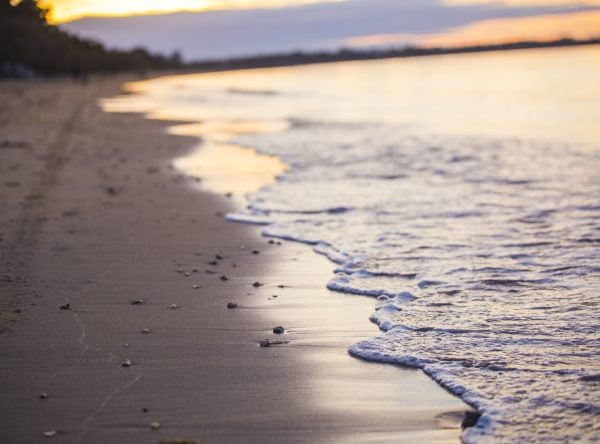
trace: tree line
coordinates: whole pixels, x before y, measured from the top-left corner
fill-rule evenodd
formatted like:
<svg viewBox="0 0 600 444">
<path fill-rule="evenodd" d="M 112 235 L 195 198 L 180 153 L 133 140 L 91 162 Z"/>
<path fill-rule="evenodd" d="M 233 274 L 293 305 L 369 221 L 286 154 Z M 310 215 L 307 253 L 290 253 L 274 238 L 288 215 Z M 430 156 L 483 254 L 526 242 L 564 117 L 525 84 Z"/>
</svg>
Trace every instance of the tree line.
<svg viewBox="0 0 600 444">
<path fill-rule="evenodd" d="M 76 77 L 84 77 L 92 73 L 110 73 L 126 71 L 174 70 L 181 69 L 200 72 L 285 66 L 343 61 L 424 56 L 476 52 L 525 49 L 595 44 L 600 44 L 600 39 L 576 40 L 566 38 L 548 42 L 526 41 L 522 42 L 461 47 L 447 47 L 433 48 L 411 47 L 387 49 L 342 49 L 330 52 L 297 52 L 199 61 L 184 63 L 177 51 L 169 56 L 153 54 L 141 47 L 127 51 L 106 49 L 101 43 L 69 34 L 48 23 L 47 19 L 48 11 L 37 4 L 37 0 L 23 0 L 16 4 L 10 0 L 0 0 L 0 77 L 28 77 L 70 75 Z"/>
<path fill-rule="evenodd" d="M 107 49 L 101 44 L 95 41 L 75 36 L 61 30 L 47 22 L 48 10 L 40 7 L 35 0 L 23 0 L 13 5 L 10 0 L 0 0 L 0 77 L 12 76 L 25 77 L 70 75 L 76 77 L 85 76 L 92 73 L 108 73 L 124 71 L 139 71 L 182 68 L 183 64 L 178 51 L 169 56 L 153 54 L 140 47 L 128 51 Z"/>
</svg>

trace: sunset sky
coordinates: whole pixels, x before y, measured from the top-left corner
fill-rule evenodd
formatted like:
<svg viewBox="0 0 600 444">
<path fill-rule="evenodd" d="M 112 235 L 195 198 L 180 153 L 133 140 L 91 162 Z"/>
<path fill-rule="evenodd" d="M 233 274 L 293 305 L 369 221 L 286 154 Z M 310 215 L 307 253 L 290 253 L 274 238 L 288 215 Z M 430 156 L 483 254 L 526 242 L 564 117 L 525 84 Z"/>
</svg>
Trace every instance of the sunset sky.
<svg viewBox="0 0 600 444">
<path fill-rule="evenodd" d="M 410 44 L 425 45 L 463 45 L 528 39 L 545 40 L 563 37 L 586 38 L 600 35 L 600 0 L 42 0 L 42 4 L 52 8 L 52 21 L 75 33 L 101 40 L 110 47 L 128 48 L 141 45 L 160 52 L 180 50 L 186 58 L 212 58 L 282 51 L 394 46 Z"/>
</svg>

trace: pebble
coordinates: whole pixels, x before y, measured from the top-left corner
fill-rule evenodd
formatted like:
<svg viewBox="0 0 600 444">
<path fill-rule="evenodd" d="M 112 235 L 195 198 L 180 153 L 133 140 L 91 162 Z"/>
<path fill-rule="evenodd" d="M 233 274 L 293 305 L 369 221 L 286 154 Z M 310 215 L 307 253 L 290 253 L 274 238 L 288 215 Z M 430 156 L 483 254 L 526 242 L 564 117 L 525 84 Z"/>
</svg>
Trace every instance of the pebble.
<svg viewBox="0 0 600 444">
<path fill-rule="evenodd" d="M 143 328 L 141 332 L 145 334 L 151 333 L 149 332 L 151 331 L 147 328 Z"/>
<path fill-rule="evenodd" d="M 192 288 L 195 289 L 199 289 L 202 288 L 198 285 L 192 285 Z"/>
<path fill-rule="evenodd" d="M 287 341 L 282 341 L 276 340 L 264 339 L 260 341 L 260 347 L 271 347 L 271 346 L 287 344 L 289 342 Z"/>
<path fill-rule="evenodd" d="M 220 278 L 220 280 L 225 281 L 229 280 L 229 278 L 225 275 L 221 275 Z"/>
<path fill-rule="evenodd" d="M 122 367 L 129 367 L 133 365 L 133 364 L 130 359 L 125 359 L 121 364 Z"/>
<path fill-rule="evenodd" d="M 271 240 L 268 241 L 268 244 L 275 244 L 275 241 L 271 239 Z"/>
<path fill-rule="evenodd" d="M 213 261 L 208 262 L 209 265 L 214 266 L 218 265 L 218 262 L 215 260 L 211 260 Z"/>
<path fill-rule="evenodd" d="M 176 304 L 171 304 L 170 307 L 170 309 L 179 309 L 180 307 Z"/>
<path fill-rule="evenodd" d="M 257 255 L 261 253 L 260 252 L 259 250 L 253 250 L 252 253 L 253 254 Z"/>
<path fill-rule="evenodd" d="M 132 305 L 140 305 L 144 303 L 145 301 L 141 299 L 136 299 L 138 300 L 134 300 L 129 303 Z"/>
<path fill-rule="evenodd" d="M 188 277 L 192 274 L 190 272 L 186 272 L 185 271 L 184 276 Z"/>
<path fill-rule="evenodd" d="M 142 412 L 146 413 L 150 410 L 148 408 L 142 408 Z"/>
<path fill-rule="evenodd" d="M 39 399 L 46 399 L 48 398 L 48 394 L 46 392 L 42 392 L 39 396 Z"/>
<path fill-rule="evenodd" d="M 152 430 L 158 430 L 161 426 L 161 424 L 159 422 L 155 421 L 153 423 L 152 421 L 149 425 Z"/>
<path fill-rule="evenodd" d="M 286 331 L 285 330 L 283 326 L 278 326 L 273 328 L 273 333 L 278 334 L 282 334 Z"/>
<path fill-rule="evenodd" d="M 195 441 L 184 439 L 179 438 L 175 438 L 173 439 L 169 439 L 160 441 L 160 444 L 197 444 L 197 442 Z"/>
<path fill-rule="evenodd" d="M 43 432 L 43 436 L 48 437 L 53 437 L 57 435 L 57 431 L 55 430 L 49 430 L 51 431 L 47 431 Z"/>
<path fill-rule="evenodd" d="M 476 411 L 466 411 L 464 417 L 464 418 L 461 424 L 462 429 L 464 429 L 475 426 L 481 415 L 481 413 Z"/>
<path fill-rule="evenodd" d="M 14 308 L 13 313 L 18 314 L 20 314 L 22 311 L 22 309 L 15 309 Z"/>
<path fill-rule="evenodd" d="M 221 260 L 225 258 L 221 255 L 219 254 L 216 254 L 215 257 L 217 260 Z"/>
<path fill-rule="evenodd" d="M 252 286 L 255 287 L 259 287 L 263 285 L 264 285 L 264 284 L 257 281 L 253 283 Z"/>
<path fill-rule="evenodd" d="M 60 306 L 60 310 L 70 310 L 71 308 L 70 304 L 68 303 Z"/>
<path fill-rule="evenodd" d="M 227 305 L 228 310 L 229 309 L 233 309 L 238 307 L 238 304 L 233 302 L 229 302 Z"/>
</svg>

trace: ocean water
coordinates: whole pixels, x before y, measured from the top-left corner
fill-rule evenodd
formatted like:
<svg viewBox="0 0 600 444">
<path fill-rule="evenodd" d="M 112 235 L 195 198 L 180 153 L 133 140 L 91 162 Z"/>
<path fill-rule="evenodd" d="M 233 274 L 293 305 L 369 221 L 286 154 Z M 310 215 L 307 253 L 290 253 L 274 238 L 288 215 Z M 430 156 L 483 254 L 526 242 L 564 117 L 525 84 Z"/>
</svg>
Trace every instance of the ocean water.
<svg viewBox="0 0 600 444">
<path fill-rule="evenodd" d="M 191 174 L 210 177 L 219 168 L 201 169 L 207 158 L 234 149 L 256 149 L 258 183 L 239 189 L 230 169 L 204 186 L 215 191 L 248 192 L 245 209 L 227 216 L 229 220 L 261 224 L 265 235 L 308 243 L 338 265 L 327 286 L 332 290 L 374 297 L 372 320 L 380 326 L 381 334 L 352 345 L 348 352 L 362 358 L 417 367 L 483 413 L 476 426 L 463 431 L 464 442 L 600 442 L 600 81 L 600 47 L 589 47 L 357 62 L 172 77 L 131 85 L 138 94 L 105 101 L 105 108 L 115 111 L 141 110 L 155 117 L 198 122 L 173 132 L 202 135 L 201 149 L 174 163 Z M 252 159 L 243 158 L 246 171 Z"/>
</svg>

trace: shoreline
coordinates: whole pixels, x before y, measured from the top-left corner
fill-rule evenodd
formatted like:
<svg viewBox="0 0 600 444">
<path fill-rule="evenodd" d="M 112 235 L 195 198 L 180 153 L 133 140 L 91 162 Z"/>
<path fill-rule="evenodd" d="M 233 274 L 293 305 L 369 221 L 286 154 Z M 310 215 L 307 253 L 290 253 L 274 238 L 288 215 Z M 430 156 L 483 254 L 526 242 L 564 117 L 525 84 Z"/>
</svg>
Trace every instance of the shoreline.
<svg viewBox="0 0 600 444">
<path fill-rule="evenodd" d="M 193 181 L 173 171 L 169 162 L 193 148 L 197 139 L 165 134 L 173 122 L 145 120 L 142 115 L 103 113 L 96 101 L 118 94 L 127 77 L 92 79 L 87 85 L 62 80 L 36 84 L 15 81 L 0 84 L 0 94 L 7 105 L 0 122 L 3 129 L 2 154 L 6 161 L 0 198 L 5 201 L 0 256 L 3 260 L 0 349 L 3 357 L 1 436 L 7 442 L 46 442 L 45 432 L 56 432 L 52 438 L 60 442 L 156 442 L 177 437 L 203 442 L 322 442 L 458 442 L 463 411 L 469 408 L 418 370 L 366 362 L 349 356 L 346 348 L 359 339 L 375 335 L 379 329 L 368 321 L 374 302 L 368 298 L 331 292 L 324 287 L 334 265 L 298 243 L 270 244 L 254 226 L 226 222 L 222 215 L 233 208 L 225 197 L 193 190 Z M 259 348 L 262 338 L 289 340 L 283 346 Z M 271 328 L 281 325 L 288 330 L 285 335 L 273 335 Z M 238 303 L 237 309 L 226 309 L 228 301 Z"/>
</svg>

